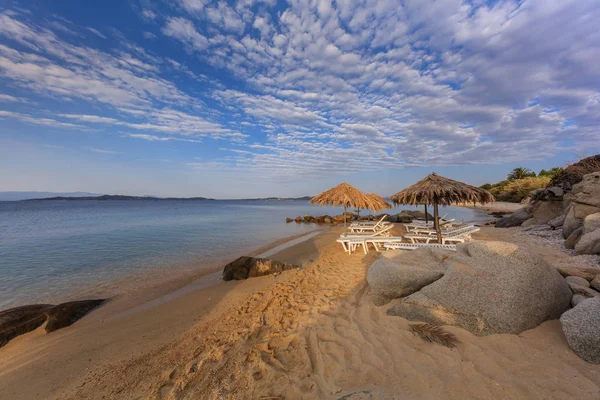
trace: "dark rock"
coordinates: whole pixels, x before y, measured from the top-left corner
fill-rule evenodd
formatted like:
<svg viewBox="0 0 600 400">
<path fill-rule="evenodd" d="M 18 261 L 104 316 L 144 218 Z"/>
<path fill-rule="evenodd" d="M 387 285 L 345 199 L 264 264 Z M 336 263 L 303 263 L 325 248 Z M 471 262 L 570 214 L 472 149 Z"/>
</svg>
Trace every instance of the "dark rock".
<svg viewBox="0 0 600 400">
<path fill-rule="evenodd" d="M 286 218 L 286 223 L 290 223 L 294 221 L 292 218 Z"/>
<path fill-rule="evenodd" d="M 488 214 L 497 218 L 502 218 L 504 216 L 511 214 L 510 212 L 500 211 L 493 211 L 495 212 L 491 212 Z"/>
<path fill-rule="evenodd" d="M 71 325 L 75 322 L 100 305 L 106 300 L 103 299 L 98 299 L 94 300 L 88 300 L 68 302 L 60 304 L 47 310 L 48 322 L 45 328 L 46 332 L 52 332 Z"/>
<path fill-rule="evenodd" d="M 535 327 L 547 320 L 557 318 L 569 307 L 572 295 L 568 285 L 552 265 L 539 256 L 530 253 L 511 243 L 491 242 L 474 242 L 458 245 L 455 254 L 447 254 L 443 262 L 449 266 L 443 277 L 418 291 L 406 297 L 398 304 L 388 310 L 388 315 L 400 316 L 410 320 L 438 324 L 456 325 L 479 335 L 502 333 L 517 334 Z"/>
<path fill-rule="evenodd" d="M 548 225 L 552 227 L 554 229 L 556 229 L 562 226 L 566 217 L 566 215 L 562 214 L 553 219 L 549 221 L 548 220 Z"/>
<path fill-rule="evenodd" d="M 296 224 L 297 223 L 301 223 L 302 222 L 302 218 L 301 216 L 297 216 L 295 219 Z"/>
<path fill-rule="evenodd" d="M 223 281 L 237 280 L 241 280 L 253 277 L 257 277 L 284 271 L 299 267 L 295 265 L 272 260 L 268 259 L 251 257 L 247 256 L 242 256 L 225 266 L 223 272 Z"/>
<path fill-rule="evenodd" d="M 69 326 L 103 303 L 105 299 L 98 299 L 94 300 L 86 300 L 63 303 L 56 306 L 45 304 L 30 305 L 13 308 L 0 312 L 0 347 L 6 345 L 9 341 L 18 336 L 36 329 L 48 321 L 45 330 L 49 333 L 65 327 Z"/>
<path fill-rule="evenodd" d="M 510 216 L 506 216 L 497 221 L 495 226 L 498 228 L 505 228 L 519 226 L 527 220 L 531 218 L 532 214 L 528 209 L 524 207 L 518 210 L 511 215 Z"/>
<path fill-rule="evenodd" d="M 592 299 L 588 299 L 580 302 L 577 306 L 563 314 L 560 319 L 561 325 L 569 346 L 580 357 L 589 363 L 600 364 L 600 298 L 597 297 Z"/>
<path fill-rule="evenodd" d="M 303 221 L 307 223 L 314 222 L 315 218 L 313 216 L 309 215 L 305 215 L 303 219 Z"/>
<path fill-rule="evenodd" d="M 6 345 L 9 341 L 18 336 L 36 329 L 46 321 L 47 317 L 45 312 L 54 306 L 46 304 L 40 304 L 38 305 L 32 305 L 17 307 L 0 312 L 0 347 Z"/>
</svg>

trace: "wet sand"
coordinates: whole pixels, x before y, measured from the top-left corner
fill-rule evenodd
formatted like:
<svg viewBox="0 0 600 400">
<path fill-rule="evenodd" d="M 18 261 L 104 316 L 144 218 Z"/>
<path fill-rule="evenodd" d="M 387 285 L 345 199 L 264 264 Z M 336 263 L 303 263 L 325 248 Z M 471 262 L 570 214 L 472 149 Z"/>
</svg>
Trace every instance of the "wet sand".
<svg viewBox="0 0 600 400">
<path fill-rule="evenodd" d="M 356 395 L 354 399 L 466 399 L 539 399 L 600 398 L 600 366 L 589 364 L 578 358 L 567 346 L 558 321 L 548 321 L 536 328 L 518 335 L 495 335 L 479 337 L 459 328 L 447 327 L 460 339 L 456 349 L 451 349 L 423 342 L 409 332 L 407 320 L 385 315 L 388 306 L 376 307 L 370 299 L 365 278 L 368 267 L 379 255 L 372 251 L 365 257 L 360 251 L 348 257 L 335 240 L 343 228 L 336 227 L 273 254 L 269 258 L 303 265 L 300 270 L 238 282 L 225 282 L 198 288 L 128 315 L 118 315 L 118 298 L 69 328 L 47 335 L 36 332 L 16 339 L 0 350 L 0 398 L 20 399 L 41 398 L 66 399 L 338 399 L 350 393 L 369 392 L 371 397 Z M 474 238 L 514 240 L 551 261 L 559 256 L 554 249 L 529 243 L 503 230 L 485 227 Z"/>
</svg>

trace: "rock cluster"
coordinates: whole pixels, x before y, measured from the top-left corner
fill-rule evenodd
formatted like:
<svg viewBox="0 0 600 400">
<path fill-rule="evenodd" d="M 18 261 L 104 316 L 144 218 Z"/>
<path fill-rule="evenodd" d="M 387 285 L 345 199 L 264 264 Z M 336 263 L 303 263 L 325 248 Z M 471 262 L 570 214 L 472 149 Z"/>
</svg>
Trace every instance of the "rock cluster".
<svg viewBox="0 0 600 400">
<path fill-rule="evenodd" d="M 393 278 L 389 277 L 393 267 L 386 262 L 375 266 L 375 271 L 369 271 L 368 279 L 371 288 L 379 298 L 402 296 L 411 293 L 400 302 L 388 310 L 388 315 L 396 315 L 411 320 L 459 326 L 478 335 L 486 335 L 498 333 L 518 333 L 533 328 L 548 319 L 556 319 L 570 306 L 571 292 L 568 285 L 554 267 L 541 258 L 525 251 L 513 244 L 502 242 L 471 242 L 459 245 L 456 252 L 436 253 L 426 249 L 417 250 L 389 261 L 400 265 L 399 270 L 407 266 L 408 270 Z M 441 273 L 441 278 L 434 280 Z"/>
<path fill-rule="evenodd" d="M 225 266 L 223 272 L 223 281 L 238 280 L 243 280 L 249 278 L 262 276 L 281 272 L 299 267 L 295 265 L 263 258 L 259 258 L 246 256 L 242 256 Z"/>
<path fill-rule="evenodd" d="M 577 254 L 600 254 L 600 172 L 593 172 L 583 176 L 582 180 L 572 186 L 571 190 L 566 191 L 560 187 L 551 187 L 534 191 L 530 194 L 533 200 L 528 204 L 511 215 L 496 221 L 496 227 L 502 228 L 517 226 L 529 227 L 540 224 L 547 224 L 553 229 L 561 229 L 565 240 L 565 248 L 574 249 Z"/>
<path fill-rule="evenodd" d="M 425 219 L 425 212 L 416 210 L 414 211 L 408 210 L 404 210 L 401 212 L 393 215 L 387 214 L 360 216 L 350 212 L 346 212 L 346 221 L 349 222 L 356 220 L 365 221 L 379 221 L 384 215 L 387 216 L 386 221 L 388 222 L 403 223 L 409 223 L 416 219 Z M 333 216 L 334 217 L 328 215 L 318 216 L 315 217 L 310 215 L 298 216 L 295 218 L 286 218 L 286 223 L 294 222 L 298 223 L 336 224 L 344 223 L 344 214 Z M 428 213 L 428 218 L 433 221 L 433 216 Z"/>
<path fill-rule="evenodd" d="M 45 331 L 49 333 L 65 327 L 69 326 L 103 303 L 106 299 L 96 299 L 94 300 L 88 300 L 68 302 L 57 305 L 43 304 L 30 305 L 18 307 L 6 310 L 0 312 L 0 347 L 6 345 L 9 341 L 18 336 L 36 329 L 46 323 Z"/>
</svg>

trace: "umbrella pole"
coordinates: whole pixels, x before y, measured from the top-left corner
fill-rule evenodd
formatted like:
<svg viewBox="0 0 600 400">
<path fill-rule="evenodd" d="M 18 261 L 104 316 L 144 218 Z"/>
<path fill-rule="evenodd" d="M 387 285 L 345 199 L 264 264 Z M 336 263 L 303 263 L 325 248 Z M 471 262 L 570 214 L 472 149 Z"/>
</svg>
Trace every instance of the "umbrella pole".
<svg viewBox="0 0 600 400">
<path fill-rule="evenodd" d="M 344 205 L 344 228 L 347 229 L 346 224 L 346 205 Z"/>
<path fill-rule="evenodd" d="M 439 217 L 438 206 L 437 201 L 434 200 L 434 223 L 438 241 L 438 243 L 442 244 L 442 238 L 441 231 L 439 223 Z"/>
<path fill-rule="evenodd" d="M 425 221 L 427 225 L 428 223 L 428 213 L 427 204 L 424 205 L 425 215 Z"/>
</svg>

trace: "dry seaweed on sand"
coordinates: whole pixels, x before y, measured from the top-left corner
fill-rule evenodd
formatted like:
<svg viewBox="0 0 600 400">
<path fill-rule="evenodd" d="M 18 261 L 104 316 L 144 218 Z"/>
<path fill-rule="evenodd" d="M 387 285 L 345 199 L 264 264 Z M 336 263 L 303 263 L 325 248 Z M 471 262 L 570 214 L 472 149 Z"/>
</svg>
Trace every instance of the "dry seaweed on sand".
<svg viewBox="0 0 600 400">
<path fill-rule="evenodd" d="M 458 340 L 454 334 L 445 331 L 441 326 L 433 324 L 423 323 L 417 323 L 408 325 L 412 333 L 419 336 L 423 340 L 427 342 L 439 344 L 449 348 L 455 348 Z"/>
</svg>

